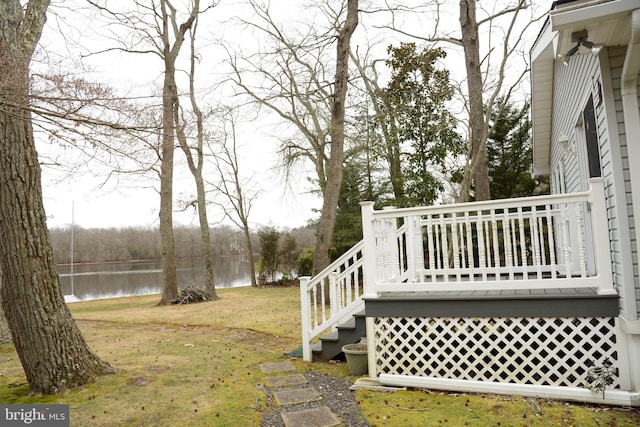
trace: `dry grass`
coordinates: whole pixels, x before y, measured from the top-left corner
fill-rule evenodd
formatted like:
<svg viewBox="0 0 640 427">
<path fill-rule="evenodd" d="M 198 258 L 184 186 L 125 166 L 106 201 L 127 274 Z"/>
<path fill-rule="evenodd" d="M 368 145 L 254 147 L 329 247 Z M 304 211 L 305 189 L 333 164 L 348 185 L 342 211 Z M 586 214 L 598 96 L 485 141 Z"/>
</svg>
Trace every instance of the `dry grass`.
<svg viewBox="0 0 640 427">
<path fill-rule="evenodd" d="M 392 394 L 362 390 L 355 393 L 359 406 L 373 427 L 392 426 L 464 426 L 480 427 L 493 426 L 548 427 L 602 427 L 606 426 L 631 427 L 640 425 L 640 411 L 636 409 L 615 407 L 571 404 L 562 402 L 512 396 L 442 393 L 429 390 L 420 390 L 400 391 Z"/>
<path fill-rule="evenodd" d="M 258 365 L 263 362 L 282 359 L 283 353 L 299 347 L 299 300 L 297 288 L 265 289 L 238 288 L 219 290 L 220 299 L 214 302 L 177 306 L 160 307 L 155 305 L 159 300 L 158 296 L 110 299 L 71 304 L 71 310 L 92 349 L 102 358 L 121 370 L 120 374 L 101 377 L 94 383 L 54 397 L 30 396 L 19 361 L 12 345 L 0 346 L 0 401 L 7 403 L 38 403 L 43 401 L 70 404 L 72 426 L 166 426 L 259 425 L 260 411 L 264 402 L 263 395 L 256 385 L 265 382 Z"/>
<path fill-rule="evenodd" d="M 70 405 L 71 426 L 259 426 L 266 399 L 260 387 L 266 380 L 259 367 L 260 363 L 282 360 L 283 353 L 298 348 L 300 341 L 300 314 L 298 288 L 237 288 L 219 290 L 219 301 L 183 306 L 157 307 L 158 296 L 111 299 L 72 304 L 72 312 L 91 347 L 98 355 L 123 371 L 118 374 L 101 377 L 95 383 L 68 391 L 59 396 L 31 396 L 17 356 L 11 344 L 0 346 L 0 403 L 66 403 Z M 634 426 L 640 424 L 640 414 L 627 408 L 597 407 L 494 396 L 449 394 L 416 390 L 391 394 L 358 390 L 356 397 L 363 412 L 373 426 L 441 425 L 498 426 Z M 345 364 L 308 363 L 295 359 L 295 367 L 301 371 L 311 369 L 338 377 L 349 376 Z"/>
</svg>

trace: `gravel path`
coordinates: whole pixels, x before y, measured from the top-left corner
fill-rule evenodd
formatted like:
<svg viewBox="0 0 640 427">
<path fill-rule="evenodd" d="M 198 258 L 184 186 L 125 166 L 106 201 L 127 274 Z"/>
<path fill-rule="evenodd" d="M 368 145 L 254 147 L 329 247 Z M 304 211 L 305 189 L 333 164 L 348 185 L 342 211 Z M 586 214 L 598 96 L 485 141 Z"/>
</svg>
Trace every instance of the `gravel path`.
<svg viewBox="0 0 640 427">
<path fill-rule="evenodd" d="M 331 411 L 335 415 L 339 418 L 343 426 L 354 427 L 371 427 L 361 412 L 354 398 L 352 391 L 349 390 L 350 384 L 347 380 L 335 378 L 319 373 L 311 372 L 307 372 L 303 374 L 308 379 L 308 386 L 313 386 L 323 398 L 322 400 L 308 403 L 281 407 L 277 405 L 273 393 L 276 389 L 270 388 L 265 391 L 267 395 L 267 403 L 260 427 L 285 427 L 280 414 L 290 411 L 297 411 L 314 408 L 321 406 L 327 406 Z"/>
</svg>

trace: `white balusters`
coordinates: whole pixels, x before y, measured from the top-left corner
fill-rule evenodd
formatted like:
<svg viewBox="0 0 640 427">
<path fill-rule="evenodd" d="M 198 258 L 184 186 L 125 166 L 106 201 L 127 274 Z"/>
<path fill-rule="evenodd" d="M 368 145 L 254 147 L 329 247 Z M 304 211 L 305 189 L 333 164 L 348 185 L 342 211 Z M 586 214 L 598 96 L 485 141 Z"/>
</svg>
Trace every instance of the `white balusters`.
<svg viewBox="0 0 640 427">
<path fill-rule="evenodd" d="M 546 216 L 547 232 L 547 240 L 549 247 L 549 259 L 548 264 L 551 268 L 551 278 L 556 280 L 557 276 L 557 263 L 558 261 L 556 257 L 556 245 L 554 235 L 555 222 L 552 218 L 552 212 L 551 214 L 552 206 L 548 203 L 545 207 Z"/>
<path fill-rule="evenodd" d="M 511 239 L 510 222 L 508 214 L 508 209 L 504 209 L 502 217 L 503 217 L 502 222 L 503 236 L 504 252 L 505 264 L 507 272 L 509 276 L 509 280 L 513 280 L 514 276 L 513 253 L 511 245 Z"/>
<path fill-rule="evenodd" d="M 433 221 L 432 215 L 427 215 L 426 223 L 427 225 L 427 230 L 426 235 L 427 239 L 428 261 L 428 269 L 431 273 L 431 281 L 434 282 L 436 281 L 436 271 L 438 267 L 436 263 L 436 252 L 437 244 L 434 248 L 434 239 L 437 239 L 438 234 L 436 229 L 436 225 Z"/>
<path fill-rule="evenodd" d="M 481 276 L 483 281 L 487 281 L 487 268 L 489 267 L 487 264 L 489 258 L 487 255 L 485 242 L 490 245 L 488 234 L 488 227 L 484 227 L 484 221 L 483 216 L 481 211 L 477 211 L 476 216 L 478 220 L 477 225 L 478 247 L 478 251 L 479 267 L 481 270 Z M 485 236 L 485 232 L 487 233 Z"/>
<path fill-rule="evenodd" d="M 527 253 L 527 240 L 525 234 L 525 220 L 523 214 L 522 208 L 520 205 L 517 209 L 517 213 L 519 234 L 519 241 L 516 247 L 520 246 L 520 262 L 523 267 L 528 266 Z"/>
<path fill-rule="evenodd" d="M 538 222 L 537 211 L 535 205 L 531 209 L 531 217 L 529 222 L 531 229 L 529 234 L 530 234 L 532 249 L 532 260 L 533 264 L 536 268 L 537 279 L 542 279 L 542 252 L 541 243 L 539 239 Z"/>
<path fill-rule="evenodd" d="M 595 279 L 591 266 L 592 258 L 585 228 L 591 224 L 584 217 L 590 213 L 586 209 L 580 210 L 578 206 L 592 204 L 589 193 L 567 194 L 427 207 L 374 211 L 370 215 L 374 225 L 367 225 L 375 231 L 376 270 L 374 284 L 378 292 L 409 291 L 413 289 L 428 290 L 430 284 L 437 290 L 460 289 L 471 289 L 475 282 L 481 289 L 502 289 L 536 287 L 591 287 L 596 281 L 580 282 L 579 278 Z M 567 281 L 562 283 L 542 283 L 549 279 Z"/>
<path fill-rule="evenodd" d="M 469 268 L 471 276 L 474 276 L 475 272 L 474 247 L 473 243 L 474 241 L 472 229 L 473 229 L 469 214 L 469 212 L 465 212 L 465 223 L 466 239 L 467 261 L 467 268 Z"/>
<path fill-rule="evenodd" d="M 562 229 L 563 260 L 564 264 L 565 272 L 565 277 L 571 277 L 572 275 L 571 249 L 570 238 L 570 227 L 568 214 L 567 212 L 568 208 L 566 203 L 562 203 L 564 204 L 560 204 L 561 215 L 560 216 L 560 221 Z"/>
<path fill-rule="evenodd" d="M 491 244 L 493 252 L 494 258 L 494 270 L 495 280 L 500 280 L 500 273 L 499 273 L 501 265 L 500 256 L 500 245 L 498 235 L 498 222 L 497 222 L 495 210 L 491 209 L 491 221 L 492 239 Z"/>
<path fill-rule="evenodd" d="M 449 255 L 449 247 L 447 233 L 447 228 L 445 220 L 445 215 L 441 213 L 440 218 L 440 234 L 441 244 L 439 247 L 440 256 L 442 259 L 442 268 L 444 275 L 444 281 L 447 282 L 449 281 L 450 268 Z"/>
<path fill-rule="evenodd" d="M 579 213 L 576 220 L 577 226 L 578 250 L 578 259 L 580 271 L 580 277 L 586 277 L 587 275 L 586 259 L 585 246 L 585 236 L 584 217 L 586 210 L 584 204 L 580 204 L 577 209 Z"/>
</svg>

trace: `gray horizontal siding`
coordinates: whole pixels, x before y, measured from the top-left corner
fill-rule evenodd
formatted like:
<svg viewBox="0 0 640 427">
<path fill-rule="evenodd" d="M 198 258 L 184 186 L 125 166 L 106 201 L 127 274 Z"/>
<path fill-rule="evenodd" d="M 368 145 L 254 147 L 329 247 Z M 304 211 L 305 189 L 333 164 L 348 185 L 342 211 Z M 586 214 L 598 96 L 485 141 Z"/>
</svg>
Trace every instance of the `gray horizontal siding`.
<svg viewBox="0 0 640 427">
<path fill-rule="evenodd" d="M 626 50 L 626 46 L 608 48 L 606 57 L 601 64 L 607 68 L 601 73 L 599 59 L 589 54 L 572 56 L 568 67 L 558 63 L 554 71 L 554 88 L 551 169 L 557 172 L 551 175 L 552 179 L 558 179 L 557 171 L 563 170 L 566 192 L 585 191 L 588 174 L 586 168 L 583 130 L 577 125 L 596 82 L 601 82 L 605 101 L 595 109 L 602 173 L 605 183 L 606 201 L 614 286 L 623 298 L 621 302 L 622 315 L 630 319 L 636 318 L 640 308 L 640 286 L 638 272 L 638 246 L 633 219 L 630 178 L 620 81 Z M 556 143 L 561 135 L 566 135 L 575 146 L 574 150 L 566 152 Z M 623 287 L 631 287 L 634 292 L 624 292 Z M 551 188 L 561 188 L 555 183 Z"/>
<path fill-rule="evenodd" d="M 623 106 L 621 92 L 621 75 L 627 48 L 623 46 L 608 49 L 608 57 L 613 95 L 615 102 L 615 114 L 617 129 L 611 131 L 616 131 L 619 141 L 620 159 L 613 158 L 613 167 L 620 167 L 623 183 L 615 185 L 619 190 L 624 192 L 624 197 L 619 197 L 620 205 L 619 209 L 610 209 L 610 217 L 616 213 L 620 215 L 626 215 L 625 220 L 616 221 L 610 224 L 612 247 L 614 282 L 617 288 L 624 286 L 634 286 L 635 304 L 621 304 L 623 317 L 634 319 L 640 311 L 640 285 L 638 271 L 638 258 L 637 235 L 634 224 L 631 190 L 630 167 L 627 149 L 627 138 L 624 120 Z M 626 313 L 626 307 L 635 307 L 636 313 Z M 614 227 L 624 224 L 623 228 L 619 230 Z M 610 171 L 611 176 L 615 175 L 615 171 Z M 623 239 L 628 239 L 626 244 Z M 625 298 L 624 294 L 621 292 L 622 297 Z"/>
</svg>

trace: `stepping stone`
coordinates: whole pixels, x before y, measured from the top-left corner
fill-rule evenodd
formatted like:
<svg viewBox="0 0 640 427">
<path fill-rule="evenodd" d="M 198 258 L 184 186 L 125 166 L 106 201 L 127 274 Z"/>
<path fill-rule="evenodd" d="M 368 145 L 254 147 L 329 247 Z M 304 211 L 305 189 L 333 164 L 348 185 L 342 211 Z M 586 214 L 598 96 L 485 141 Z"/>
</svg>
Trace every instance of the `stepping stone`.
<svg viewBox="0 0 640 427">
<path fill-rule="evenodd" d="M 281 414 L 282 419 L 285 427 L 328 427 L 340 425 L 340 421 L 335 416 L 325 405 L 317 408 L 293 412 L 289 412 Z"/>
<path fill-rule="evenodd" d="M 313 401 L 322 400 L 322 396 L 312 387 L 306 387 L 308 388 L 292 389 L 282 390 L 274 392 L 274 395 L 279 405 L 283 406 L 286 405 L 292 405 L 296 404 L 312 402 Z"/>
<path fill-rule="evenodd" d="M 278 362 L 274 363 L 268 363 L 260 364 L 261 370 L 265 373 L 285 371 L 289 371 L 295 369 L 291 363 L 287 362 Z"/>
<path fill-rule="evenodd" d="M 281 376 L 275 376 L 267 378 L 267 384 L 271 387 L 280 387 L 289 386 L 300 385 L 308 383 L 307 379 L 301 374 L 291 374 L 293 375 Z"/>
</svg>

